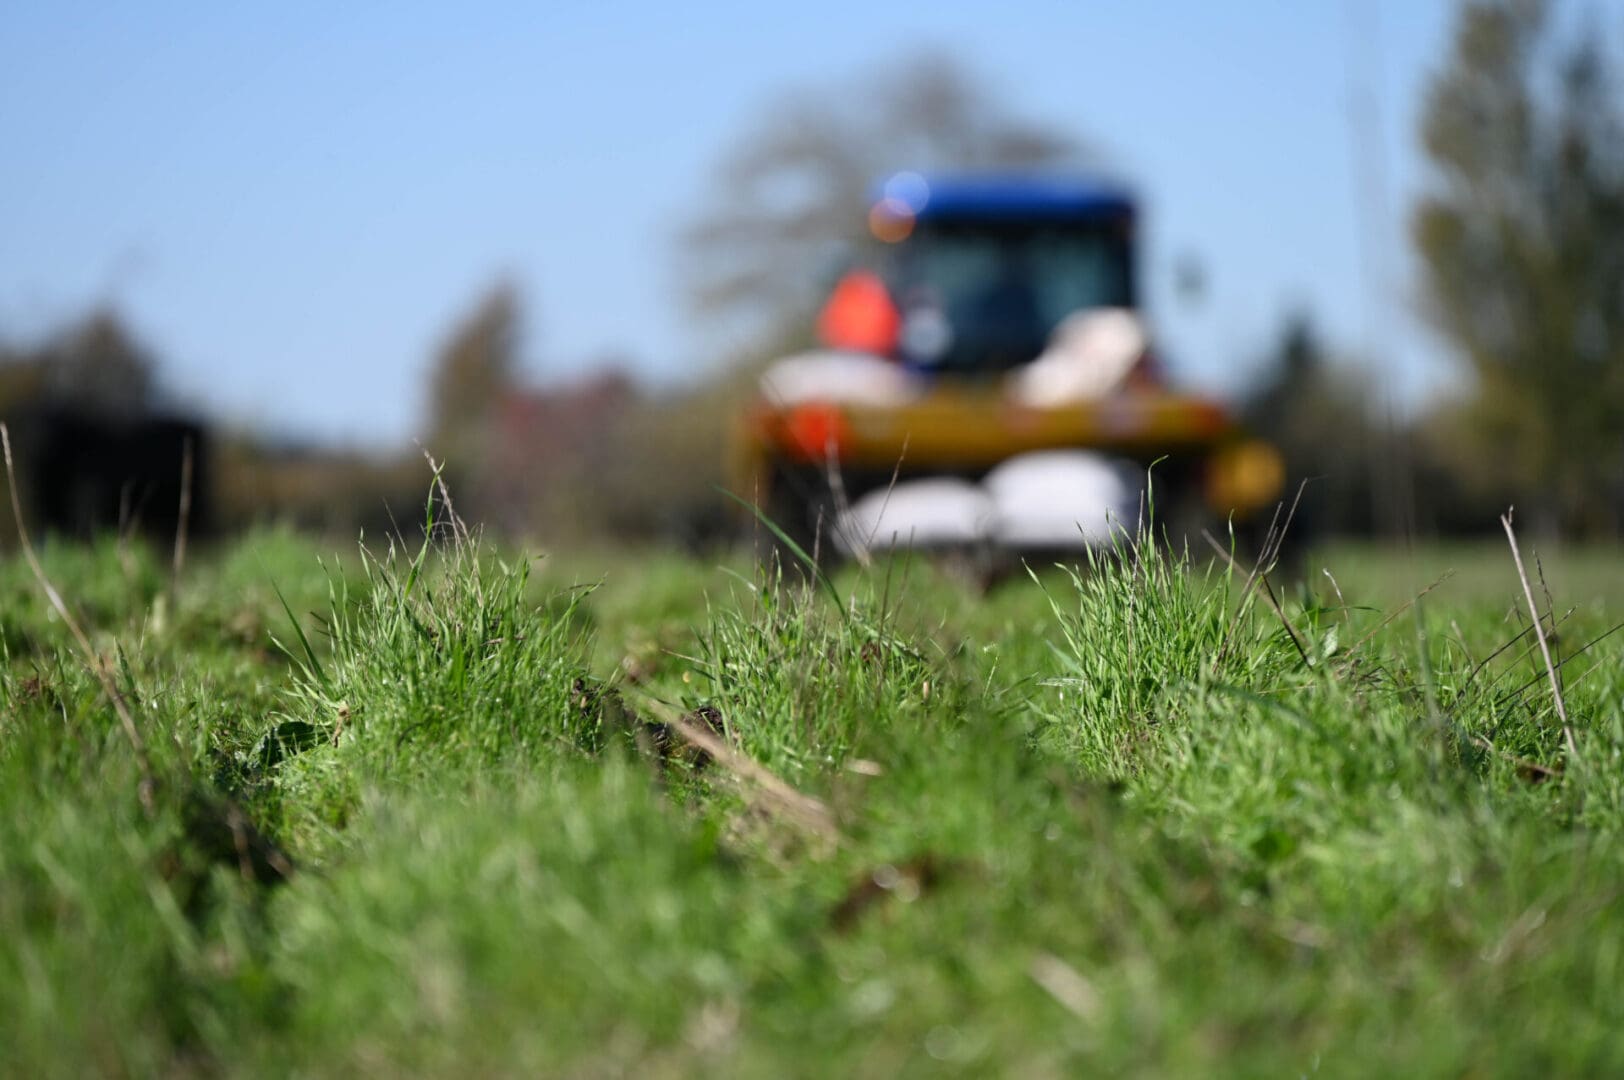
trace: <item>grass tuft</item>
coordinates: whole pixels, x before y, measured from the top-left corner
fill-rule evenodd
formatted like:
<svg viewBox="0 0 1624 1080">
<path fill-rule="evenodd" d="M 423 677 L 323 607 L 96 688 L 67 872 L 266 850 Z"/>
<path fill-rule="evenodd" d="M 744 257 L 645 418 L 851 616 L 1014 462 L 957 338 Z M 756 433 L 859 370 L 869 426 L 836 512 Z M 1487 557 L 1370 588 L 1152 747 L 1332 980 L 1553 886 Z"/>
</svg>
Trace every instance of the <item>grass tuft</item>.
<svg viewBox="0 0 1624 1080">
<path fill-rule="evenodd" d="M 157 796 L 142 807 L 143 766 L 92 667 L 15 560 L 0 570 L 0 1074 L 698 1074 L 1607 1075 L 1624 1069 L 1618 982 L 1624 971 L 1624 635 L 1613 634 L 1624 597 L 1596 589 L 1563 603 L 1566 560 L 1549 559 L 1558 611 L 1540 611 L 1552 660 L 1546 665 L 1510 560 L 1439 549 L 1462 572 L 1431 591 L 1392 590 L 1404 565 L 1388 553 L 1341 551 L 1333 572 L 1261 597 L 1242 569 L 1124 537 L 1114 552 L 977 591 L 917 559 L 847 569 L 821 586 L 644 552 L 604 563 L 519 558 L 436 516 L 450 502 L 437 487 L 419 542 L 326 559 L 293 533 L 270 531 L 191 557 L 172 591 L 157 556 L 120 545 L 45 546 L 43 561 L 143 734 Z M 788 805 L 815 807 L 820 829 L 781 828 Z M 705 753 L 677 742 L 684 727 L 711 741 Z M 1572 746 L 1551 693 L 1558 678 Z"/>
</svg>

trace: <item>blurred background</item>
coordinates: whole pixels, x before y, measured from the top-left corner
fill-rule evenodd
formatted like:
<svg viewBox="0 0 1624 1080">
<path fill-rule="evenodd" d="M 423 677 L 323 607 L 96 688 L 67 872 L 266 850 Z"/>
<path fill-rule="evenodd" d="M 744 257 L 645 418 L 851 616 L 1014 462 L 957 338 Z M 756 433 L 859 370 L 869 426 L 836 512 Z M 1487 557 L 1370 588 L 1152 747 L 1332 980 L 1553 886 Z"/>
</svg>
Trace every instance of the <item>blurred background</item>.
<svg viewBox="0 0 1624 1080">
<path fill-rule="evenodd" d="M 418 517 L 429 479 L 422 449 L 443 460 L 463 515 L 548 546 L 613 539 L 701 546 L 723 542 L 738 523 L 722 494 L 728 437 L 766 362 L 811 344 L 817 311 L 864 234 L 873 181 L 894 169 L 1065 168 L 1117 177 L 1140 201 L 1139 297 L 1161 362 L 1175 383 L 1221 400 L 1284 454 L 1290 486 L 1312 477 L 1305 517 L 1324 535 L 1438 536 L 1491 530 L 1507 504 L 1543 535 L 1616 539 L 1624 495 L 1624 2 L 1593 0 L 1361 0 L 1233 5 L 1162 3 L 859 4 L 229 5 L 11 3 L 0 15 L 0 414 L 11 427 L 27 509 L 36 529 L 174 532 L 186 456 L 197 532 L 226 533 L 268 520 L 350 535 Z"/>
</svg>

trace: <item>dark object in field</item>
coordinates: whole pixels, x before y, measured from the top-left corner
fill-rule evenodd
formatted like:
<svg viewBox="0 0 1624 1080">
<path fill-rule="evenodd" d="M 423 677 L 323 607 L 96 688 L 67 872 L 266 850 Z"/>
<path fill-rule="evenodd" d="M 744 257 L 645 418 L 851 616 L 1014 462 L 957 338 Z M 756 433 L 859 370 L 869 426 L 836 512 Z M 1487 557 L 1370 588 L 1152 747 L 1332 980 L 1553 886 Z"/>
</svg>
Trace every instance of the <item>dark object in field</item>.
<svg viewBox="0 0 1624 1080">
<path fill-rule="evenodd" d="M 926 853 L 899 864 L 883 864 L 872 869 L 852 884 L 843 898 L 830 912 L 830 924 L 838 932 L 844 933 L 854 928 L 858 920 L 876 904 L 890 898 L 910 902 L 929 893 L 940 885 L 952 867 L 932 853 Z"/>
<path fill-rule="evenodd" d="M 643 720 L 624 700 L 614 688 L 593 683 L 577 678 L 572 688 L 572 699 L 583 715 L 595 717 L 603 733 L 609 735 L 620 733 L 632 737 L 641 752 L 656 759 L 663 771 L 672 761 L 683 761 L 692 770 L 697 771 L 709 765 L 713 759 L 708 752 L 688 742 L 670 725 L 663 722 Z M 704 705 L 682 716 L 686 722 L 705 728 L 720 738 L 726 738 L 722 714 L 714 706 Z"/>
<path fill-rule="evenodd" d="M 1537 762 L 1520 759 L 1515 759 L 1515 771 L 1518 778 L 1531 785 L 1537 785 L 1562 776 L 1565 770 L 1563 761 L 1559 760 L 1552 765 L 1545 765 Z"/>
<path fill-rule="evenodd" d="M 31 408 L 10 419 L 32 523 L 44 531 L 86 538 L 107 530 L 136 531 L 162 543 L 173 542 L 179 525 L 184 462 L 189 444 L 192 458 L 188 530 L 194 535 L 207 534 L 210 521 L 208 442 L 206 427 L 193 420 L 176 417 L 115 415 L 70 405 L 45 405 Z"/>
<path fill-rule="evenodd" d="M 239 802 L 194 785 L 182 795 L 180 812 L 181 832 L 160 856 L 158 867 L 188 918 L 196 925 L 205 918 L 214 898 L 208 882 L 213 866 L 232 867 L 243 882 L 264 889 L 280 885 L 294 874 L 293 860 L 257 827 Z"/>
<path fill-rule="evenodd" d="M 688 742 L 669 725 L 662 722 L 654 721 L 643 724 L 645 733 L 663 766 L 674 759 L 685 761 L 693 771 L 697 771 L 707 767 L 713 760 L 709 752 Z M 722 715 L 714 706 L 706 705 L 684 715 L 683 720 L 707 729 L 720 738 L 727 738 Z"/>
<path fill-rule="evenodd" d="M 268 771 L 285 759 L 303 752 L 319 744 L 321 737 L 315 726 L 306 721 L 291 718 L 279 724 L 261 738 L 252 750 L 252 758 L 256 768 L 263 772 Z"/>
<path fill-rule="evenodd" d="M 242 879 L 264 885 L 278 884 L 290 877 L 293 871 L 291 860 L 277 845 L 263 834 L 235 800 L 194 790 L 186 800 L 183 821 L 186 837 L 197 854 L 212 863 L 235 865 Z"/>
</svg>

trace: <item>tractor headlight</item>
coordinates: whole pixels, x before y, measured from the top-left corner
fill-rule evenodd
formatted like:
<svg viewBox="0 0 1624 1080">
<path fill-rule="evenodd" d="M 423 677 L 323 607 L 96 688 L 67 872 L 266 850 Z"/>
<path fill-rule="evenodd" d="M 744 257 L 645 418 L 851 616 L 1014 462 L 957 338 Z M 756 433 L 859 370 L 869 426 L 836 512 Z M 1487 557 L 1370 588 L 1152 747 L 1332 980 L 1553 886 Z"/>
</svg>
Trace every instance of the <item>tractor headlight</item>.
<svg viewBox="0 0 1624 1080">
<path fill-rule="evenodd" d="M 1209 459 L 1206 478 L 1206 500 L 1214 511 L 1244 515 L 1257 510 L 1278 499 L 1284 484 L 1285 472 L 1284 461 L 1275 446 L 1260 440 L 1246 440 L 1221 447 Z"/>
</svg>

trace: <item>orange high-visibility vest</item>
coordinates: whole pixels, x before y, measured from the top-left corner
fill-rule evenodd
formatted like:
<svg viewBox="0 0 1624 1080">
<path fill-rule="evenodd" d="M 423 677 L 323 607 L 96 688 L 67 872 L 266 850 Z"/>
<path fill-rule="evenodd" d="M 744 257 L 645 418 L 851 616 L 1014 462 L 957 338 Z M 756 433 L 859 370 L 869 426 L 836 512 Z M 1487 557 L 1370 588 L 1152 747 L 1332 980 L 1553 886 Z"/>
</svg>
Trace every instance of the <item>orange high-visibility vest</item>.
<svg viewBox="0 0 1624 1080">
<path fill-rule="evenodd" d="M 840 280 L 820 314 L 817 325 L 819 337 L 831 348 L 890 356 L 897 350 L 901 319 L 885 285 L 877 275 L 869 271 L 860 270 L 848 273 Z"/>
</svg>

